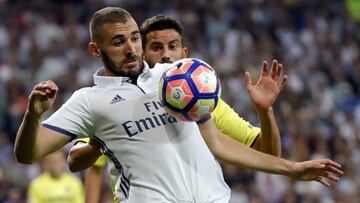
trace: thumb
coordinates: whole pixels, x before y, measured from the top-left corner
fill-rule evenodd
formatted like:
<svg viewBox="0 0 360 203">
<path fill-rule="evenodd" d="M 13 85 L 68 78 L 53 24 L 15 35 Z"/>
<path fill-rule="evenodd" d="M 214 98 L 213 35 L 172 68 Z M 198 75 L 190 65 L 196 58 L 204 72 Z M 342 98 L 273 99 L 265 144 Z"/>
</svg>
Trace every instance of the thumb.
<svg viewBox="0 0 360 203">
<path fill-rule="evenodd" d="M 252 79 L 250 74 L 247 70 L 245 73 L 245 79 L 244 77 L 246 88 L 249 89 L 251 85 L 252 87 L 253 84 Z"/>
</svg>

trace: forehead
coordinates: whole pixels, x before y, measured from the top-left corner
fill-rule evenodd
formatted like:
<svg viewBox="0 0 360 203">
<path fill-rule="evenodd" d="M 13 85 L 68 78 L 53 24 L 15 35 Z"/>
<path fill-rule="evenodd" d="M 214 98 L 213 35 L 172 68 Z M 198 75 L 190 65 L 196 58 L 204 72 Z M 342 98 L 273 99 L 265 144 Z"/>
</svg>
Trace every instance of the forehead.
<svg viewBox="0 0 360 203">
<path fill-rule="evenodd" d="M 137 24 L 133 18 L 129 19 L 124 23 L 119 22 L 111 23 L 105 23 L 103 26 L 103 35 L 108 37 L 112 37 L 118 35 L 130 35 L 135 31 L 139 31 Z"/>
<path fill-rule="evenodd" d="M 164 30 L 158 30 L 149 32 L 146 36 L 148 44 L 149 43 L 156 42 L 166 43 L 173 42 L 171 41 L 177 40 L 181 42 L 181 37 L 179 33 L 174 29 L 166 29 Z"/>
</svg>

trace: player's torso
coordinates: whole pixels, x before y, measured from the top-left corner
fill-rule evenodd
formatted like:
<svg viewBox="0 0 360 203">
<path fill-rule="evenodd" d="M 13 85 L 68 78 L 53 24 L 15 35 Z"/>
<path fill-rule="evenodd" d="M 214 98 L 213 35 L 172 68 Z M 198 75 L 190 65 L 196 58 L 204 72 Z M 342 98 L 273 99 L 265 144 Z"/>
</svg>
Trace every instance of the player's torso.
<svg viewBox="0 0 360 203">
<path fill-rule="evenodd" d="M 179 202 L 183 200 L 204 200 L 213 199 L 228 193 L 228 189 L 223 180 L 221 169 L 204 142 L 195 123 L 185 123 L 168 114 L 162 106 L 158 97 L 158 75 L 156 79 L 139 81 L 139 86 L 124 82 L 120 88 L 95 88 L 92 92 L 93 96 L 89 97 L 93 116 L 95 120 L 95 137 L 102 143 L 104 152 L 114 163 L 114 167 L 110 169 L 113 177 L 117 177 L 116 188 L 126 196 L 141 198 L 141 194 L 154 198 L 169 198 L 166 202 Z"/>
</svg>

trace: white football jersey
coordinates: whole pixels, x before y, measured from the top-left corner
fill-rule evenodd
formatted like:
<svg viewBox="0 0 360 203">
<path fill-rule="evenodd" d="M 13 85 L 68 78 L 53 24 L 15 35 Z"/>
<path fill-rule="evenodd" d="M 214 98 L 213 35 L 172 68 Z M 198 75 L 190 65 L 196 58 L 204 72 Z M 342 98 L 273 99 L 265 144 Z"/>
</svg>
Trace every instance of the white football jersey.
<svg viewBox="0 0 360 203">
<path fill-rule="evenodd" d="M 158 86 L 161 75 L 168 68 L 170 64 L 157 64 L 152 70 L 145 64 L 144 70 L 137 80 L 137 85 L 132 84 L 127 77 L 109 77 L 94 75 L 95 86 L 78 90 L 72 96 L 62 107 L 43 123 L 44 126 L 75 138 L 87 136 L 97 140 L 100 144 L 103 152 L 112 162 L 109 168 L 111 176 L 115 184 L 116 195 L 119 199 L 129 203 L 159 202 L 194 202 L 198 203 L 219 202 L 228 202 L 230 198 L 230 190 L 224 181 L 220 166 L 211 153 L 201 135 L 195 122 L 181 122 L 166 112 L 159 100 Z"/>
</svg>

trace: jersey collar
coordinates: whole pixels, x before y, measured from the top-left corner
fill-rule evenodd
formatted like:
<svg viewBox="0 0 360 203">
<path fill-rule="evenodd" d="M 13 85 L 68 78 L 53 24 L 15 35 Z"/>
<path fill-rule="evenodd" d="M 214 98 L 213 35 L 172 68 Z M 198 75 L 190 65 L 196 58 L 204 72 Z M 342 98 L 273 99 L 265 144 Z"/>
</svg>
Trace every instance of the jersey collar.
<svg viewBox="0 0 360 203">
<path fill-rule="evenodd" d="M 118 86 L 118 87 L 122 86 L 124 82 L 129 83 L 131 83 L 129 77 L 121 76 L 103 76 L 99 75 L 100 69 L 93 75 L 94 83 L 97 86 L 103 87 L 108 86 Z M 145 80 L 152 76 L 152 73 L 149 68 L 148 64 L 144 61 L 143 60 L 144 66 L 143 72 L 139 75 L 138 81 L 141 80 Z"/>
</svg>

